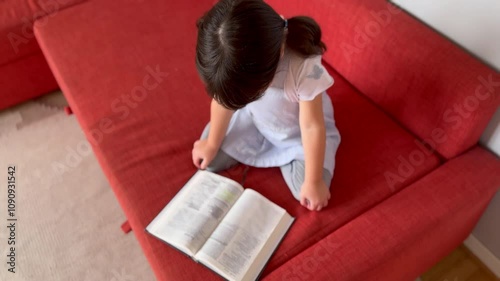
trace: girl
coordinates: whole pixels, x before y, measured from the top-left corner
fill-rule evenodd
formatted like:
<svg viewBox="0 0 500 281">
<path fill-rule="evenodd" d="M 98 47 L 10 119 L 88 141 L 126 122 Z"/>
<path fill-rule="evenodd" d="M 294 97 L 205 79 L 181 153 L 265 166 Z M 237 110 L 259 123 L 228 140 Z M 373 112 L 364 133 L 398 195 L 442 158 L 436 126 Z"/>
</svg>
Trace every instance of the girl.
<svg viewBox="0 0 500 281">
<path fill-rule="evenodd" d="M 212 99 L 210 121 L 199 140 L 194 143 L 192 157 L 194 165 L 200 169 L 219 171 L 240 163 L 257 167 L 280 167 L 284 179 L 296 199 L 308 209 L 318 211 L 327 206 L 330 195 L 329 189 L 334 169 L 336 151 L 341 139 L 334 122 L 332 103 L 324 91 L 333 85 L 333 80 L 321 63 L 321 56 L 327 48 L 321 40 L 321 30 L 315 21 L 308 17 L 296 17 L 284 19 L 262 0 L 221 0 L 198 21 L 198 36 L 196 50 L 196 67 Z"/>
</svg>

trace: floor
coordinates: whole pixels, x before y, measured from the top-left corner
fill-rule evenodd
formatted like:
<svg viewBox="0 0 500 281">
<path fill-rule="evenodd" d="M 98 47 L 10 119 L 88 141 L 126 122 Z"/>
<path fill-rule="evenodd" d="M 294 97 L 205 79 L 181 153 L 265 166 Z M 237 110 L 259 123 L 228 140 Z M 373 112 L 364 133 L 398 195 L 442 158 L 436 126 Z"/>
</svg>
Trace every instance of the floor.
<svg viewBox="0 0 500 281">
<path fill-rule="evenodd" d="M 125 235 L 120 228 L 125 219 L 122 211 L 114 195 L 73 115 L 68 116 L 63 112 L 66 102 L 60 93 L 55 93 L 0 112 L 0 195 L 0 280 L 13 281 L 153 281 L 155 278 L 133 234 Z M 9 272 L 6 262 L 8 251 L 7 240 L 10 235 L 6 227 L 7 209 L 4 205 L 7 201 L 7 193 L 4 189 L 8 165 L 16 165 L 16 239 L 15 252 L 16 256 L 15 273 Z"/>
<path fill-rule="evenodd" d="M 500 280 L 495 277 L 464 245 L 462 245 L 454 250 L 454 251 L 421 277 L 422 281 L 496 281 Z"/>
</svg>

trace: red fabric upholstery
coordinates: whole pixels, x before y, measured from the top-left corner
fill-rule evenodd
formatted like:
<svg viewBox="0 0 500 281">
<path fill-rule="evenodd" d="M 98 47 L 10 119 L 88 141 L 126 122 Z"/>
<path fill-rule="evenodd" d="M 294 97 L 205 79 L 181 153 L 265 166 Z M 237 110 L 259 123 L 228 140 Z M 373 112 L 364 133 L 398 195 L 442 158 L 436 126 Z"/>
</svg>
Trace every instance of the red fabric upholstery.
<svg viewBox="0 0 500 281">
<path fill-rule="evenodd" d="M 58 85 L 53 76 L 42 53 L 38 52 L 13 62 L 0 66 L 0 84 L 2 87 L 2 91 L 0 97 L 0 109 L 6 108 L 22 101 L 27 100 L 58 89 Z"/>
<path fill-rule="evenodd" d="M 159 280 L 183 280 L 216 279 L 215 275 L 141 230 L 149 223 L 195 172 L 190 155 L 192 144 L 199 136 L 209 117 L 209 100 L 197 75 L 193 60 L 196 35 L 195 21 L 213 3 L 196 1 L 196 5 L 189 1 L 150 1 L 148 5 L 134 4 L 115 10 L 108 2 L 85 3 L 76 8 L 62 12 L 45 26 L 36 26 L 36 35 L 54 73 L 74 112 L 91 143 L 99 161 L 134 231 Z M 284 182 L 278 169 L 250 169 L 245 186 L 254 188 L 287 210 L 298 219 L 265 270 L 267 274 L 349 221 L 437 167 L 440 161 L 435 155 L 423 156 L 410 172 L 401 177 L 401 181 L 391 186 L 386 180 L 386 171 L 398 174 L 403 160 L 422 150 L 411 134 L 404 130 L 363 97 L 333 70 L 336 83 L 329 93 L 332 97 L 336 111 L 336 119 L 343 138 L 337 157 L 337 166 L 332 187 L 332 201 L 327 210 L 319 213 L 306 211 L 293 199 Z M 157 68 L 162 74 L 152 76 L 151 71 Z M 238 173 L 230 172 L 229 176 L 236 177 Z M 159 85 L 144 86 L 154 83 L 156 79 Z M 132 95 L 140 97 L 134 101 Z"/>
<path fill-rule="evenodd" d="M 444 38 L 404 12 L 392 6 L 385 0 L 325 0 L 303 1 L 269 0 L 276 10 L 288 17 L 299 14 L 305 14 L 314 17 L 320 24 L 323 30 L 324 40 L 329 50 L 324 58 L 358 89 L 399 122 L 422 139 L 427 140 L 439 153 L 447 158 L 452 158 L 476 144 L 492 115 L 500 103 L 500 74 L 487 67 Z"/>
<path fill-rule="evenodd" d="M 16 29 L 14 32 L 12 28 L 4 29 L 0 25 L 0 66 L 7 65 L 12 62 L 14 62 L 26 56 L 32 55 L 36 53 L 40 53 L 40 49 L 37 42 L 34 38 L 34 34 L 29 40 L 20 33 L 19 34 L 20 37 L 17 37 L 19 30 Z M 33 26 L 31 24 L 30 28 Z"/>
<path fill-rule="evenodd" d="M 413 280 L 457 247 L 469 234 L 500 184 L 500 160 L 482 148 L 477 147 L 461 156 L 448 162 L 433 172 L 339 229 L 312 247 L 303 252 L 269 275 L 269 280 L 323 280 L 354 281 L 377 280 L 392 281 Z"/>
<path fill-rule="evenodd" d="M 44 17 L 39 24 L 44 24 L 63 9 L 85 0 L 4 0 L 0 2 L 0 85 L 2 85 L 2 94 L 0 97 L 0 109 L 5 108 L 18 103 L 54 90 L 58 87 L 41 53 L 33 32 L 33 24 L 36 19 Z"/>
<path fill-rule="evenodd" d="M 0 65 L 12 61 L 16 60 L 24 56 L 39 52 L 39 48 L 34 37 L 33 30 L 33 24 L 36 19 L 47 17 L 41 20 L 42 24 L 49 20 L 61 10 L 68 7 L 85 0 L 45 0 L 41 1 L 37 0 L 5 0 L 0 2 Z"/>
</svg>

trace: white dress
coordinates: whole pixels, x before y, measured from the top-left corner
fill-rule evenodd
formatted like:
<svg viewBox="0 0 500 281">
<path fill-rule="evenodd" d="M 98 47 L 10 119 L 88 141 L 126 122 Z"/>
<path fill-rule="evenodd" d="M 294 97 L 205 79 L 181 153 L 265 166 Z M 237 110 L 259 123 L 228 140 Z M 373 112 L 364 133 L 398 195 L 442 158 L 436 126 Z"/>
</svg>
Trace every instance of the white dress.
<svg viewBox="0 0 500 281">
<path fill-rule="evenodd" d="M 272 83 L 261 98 L 236 111 L 231 119 L 226 136 L 221 146 L 222 151 L 243 164 L 256 167 L 276 167 L 285 165 L 294 160 L 305 160 L 299 125 L 299 101 L 306 101 L 314 99 L 318 94 L 322 95 L 326 132 L 326 143 L 324 167 L 332 176 L 335 164 L 335 154 L 340 142 L 340 135 L 335 125 L 332 103 L 325 90 L 332 86 L 334 81 L 321 63 L 321 56 L 316 56 L 304 59 L 289 51 L 286 51 L 281 59 L 275 76 Z"/>
</svg>

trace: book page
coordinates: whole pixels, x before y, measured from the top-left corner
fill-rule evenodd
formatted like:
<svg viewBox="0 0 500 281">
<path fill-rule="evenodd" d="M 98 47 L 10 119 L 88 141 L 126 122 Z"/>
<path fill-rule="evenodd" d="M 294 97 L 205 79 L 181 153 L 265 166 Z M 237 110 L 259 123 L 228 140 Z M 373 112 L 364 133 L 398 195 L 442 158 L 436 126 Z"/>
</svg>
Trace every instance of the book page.
<svg viewBox="0 0 500 281">
<path fill-rule="evenodd" d="M 286 211 L 251 189 L 246 189 L 237 202 L 229 212 L 196 255 L 195 258 L 228 280 L 255 280 L 265 264 L 293 221 L 293 218 L 286 213 Z M 258 267 L 249 272 L 250 269 L 266 244 L 272 244 L 274 247 L 267 247 L 268 252 L 263 254 L 261 262 Z M 275 235 L 278 228 L 279 230 L 279 236 Z"/>
<path fill-rule="evenodd" d="M 162 211 L 150 224 L 146 230 L 164 241 L 174 246 L 189 255 L 193 255 L 200 249 L 219 223 L 243 192 L 243 188 L 235 182 L 222 176 L 205 171 L 198 171 Z"/>
</svg>

